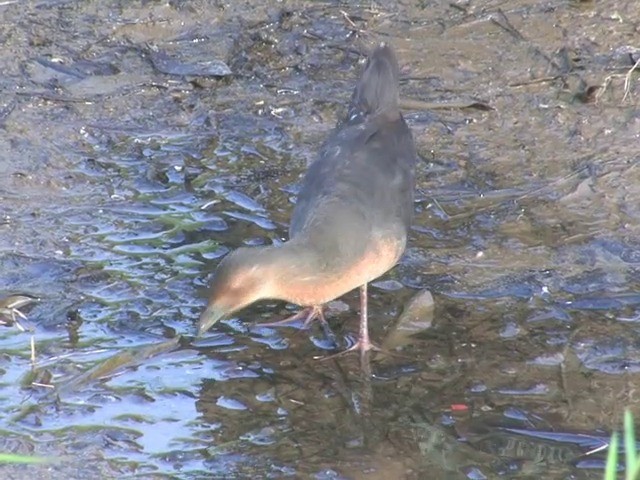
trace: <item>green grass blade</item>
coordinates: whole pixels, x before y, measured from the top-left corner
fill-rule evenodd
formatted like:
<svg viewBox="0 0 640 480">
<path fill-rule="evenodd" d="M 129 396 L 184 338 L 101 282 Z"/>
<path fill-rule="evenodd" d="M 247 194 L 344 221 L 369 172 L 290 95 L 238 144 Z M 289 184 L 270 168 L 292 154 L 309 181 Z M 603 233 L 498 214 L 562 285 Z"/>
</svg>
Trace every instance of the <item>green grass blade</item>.
<svg viewBox="0 0 640 480">
<path fill-rule="evenodd" d="M 0 454 L 0 464 L 36 464 L 43 463 L 48 461 L 48 459 L 40 457 L 29 456 L 13 454 Z"/>
<path fill-rule="evenodd" d="M 624 416 L 624 435 L 626 480 L 634 480 L 634 477 L 631 476 L 636 469 L 637 461 L 636 453 L 635 430 L 633 421 L 633 417 L 630 410 L 626 409 Z"/>
<path fill-rule="evenodd" d="M 616 480 L 617 469 L 618 455 L 618 434 L 614 432 L 612 435 L 608 450 L 605 472 L 604 480 Z"/>
</svg>

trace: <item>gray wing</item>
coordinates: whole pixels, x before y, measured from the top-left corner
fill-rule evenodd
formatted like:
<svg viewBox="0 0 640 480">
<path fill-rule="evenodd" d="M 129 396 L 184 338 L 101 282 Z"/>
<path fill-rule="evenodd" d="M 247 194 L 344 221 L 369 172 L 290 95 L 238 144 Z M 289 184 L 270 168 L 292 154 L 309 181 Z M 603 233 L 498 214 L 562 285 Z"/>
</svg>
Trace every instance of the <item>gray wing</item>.
<svg viewBox="0 0 640 480">
<path fill-rule="evenodd" d="M 326 244 L 346 243 L 363 248 L 362 238 L 381 233 L 386 229 L 407 230 L 410 225 L 413 209 L 414 171 L 416 153 L 411 133 L 403 118 L 399 115 L 395 121 L 374 118 L 357 125 L 346 125 L 336 130 L 326 143 L 319 156 L 306 173 L 290 225 L 290 238 L 303 234 L 311 237 L 321 237 Z"/>
</svg>

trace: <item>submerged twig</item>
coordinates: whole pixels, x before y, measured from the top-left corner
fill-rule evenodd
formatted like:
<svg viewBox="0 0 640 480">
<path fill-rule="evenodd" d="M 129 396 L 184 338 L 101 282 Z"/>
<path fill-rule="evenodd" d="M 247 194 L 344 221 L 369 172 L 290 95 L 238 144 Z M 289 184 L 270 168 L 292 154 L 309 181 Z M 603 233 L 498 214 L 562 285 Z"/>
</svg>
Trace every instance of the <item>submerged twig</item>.
<svg viewBox="0 0 640 480">
<path fill-rule="evenodd" d="M 630 92 L 630 86 L 631 76 L 634 70 L 636 70 L 640 64 L 640 58 L 639 58 L 625 76 L 624 85 L 624 95 L 622 101 L 623 102 L 625 101 Z"/>
<path fill-rule="evenodd" d="M 560 185 L 582 174 L 588 167 L 583 167 L 562 177 L 549 183 L 530 190 L 514 198 L 509 199 L 513 201 L 520 201 L 533 195 L 549 189 L 555 186 Z M 453 215 L 449 215 L 438 202 L 435 197 L 431 197 L 435 205 L 443 211 L 448 216 L 447 221 L 457 221 L 461 219 L 467 218 L 478 213 L 492 209 L 503 204 L 505 200 L 491 203 L 475 209 L 469 212 L 465 212 Z"/>
<path fill-rule="evenodd" d="M 638 70 L 638 67 L 640 67 L 640 57 L 628 71 L 627 69 L 626 73 L 613 73 L 605 77 L 599 90 L 595 96 L 596 104 L 610 85 L 613 79 L 618 78 L 624 78 L 624 94 L 622 100 L 623 103 L 630 94 L 631 86 L 631 77 L 634 71 Z"/>
<path fill-rule="evenodd" d="M 32 367 L 35 367 L 36 361 L 35 342 L 35 335 L 32 331 L 30 340 L 31 354 L 31 359 Z"/>
<path fill-rule="evenodd" d="M 115 375 L 117 371 L 139 364 L 150 358 L 175 349 L 178 345 L 181 337 L 178 336 L 174 338 L 160 343 L 124 349 L 112 356 L 100 362 L 92 368 L 57 385 L 56 392 L 65 392 L 92 381 Z"/>
<path fill-rule="evenodd" d="M 503 9 L 498 8 L 497 13 L 489 15 L 489 20 L 494 24 L 500 27 L 515 38 L 520 41 L 524 41 L 525 37 L 512 25 L 507 16 L 502 10 Z"/>
<path fill-rule="evenodd" d="M 399 99 L 399 107 L 406 110 L 417 110 L 421 111 L 425 110 L 448 109 L 477 109 L 483 111 L 490 111 L 495 110 L 495 108 L 486 103 L 477 101 L 463 102 L 455 102 L 439 103 L 429 102 L 413 99 Z"/>
<path fill-rule="evenodd" d="M 517 88 L 530 85 L 552 82 L 562 77 L 559 75 L 554 75 L 552 76 L 542 77 L 529 80 L 525 80 L 509 84 L 508 86 L 513 88 Z"/>
<path fill-rule="evenodd" d="M 29 331 L 31 333 L 30 344 L 30 356 L 32 367 L 35 367 L 36 360 L 35 347 L 35 336 L 33 327 L 26 328 L 19 320 L 27 320 L 27 316 L 19 309 L 38 301 L 38 298 L 23 294 L 8 296 L 0 301 L 0 324 L 9 325 L 13 325 L 21 332 L 25 332 Z"/>
</svg>

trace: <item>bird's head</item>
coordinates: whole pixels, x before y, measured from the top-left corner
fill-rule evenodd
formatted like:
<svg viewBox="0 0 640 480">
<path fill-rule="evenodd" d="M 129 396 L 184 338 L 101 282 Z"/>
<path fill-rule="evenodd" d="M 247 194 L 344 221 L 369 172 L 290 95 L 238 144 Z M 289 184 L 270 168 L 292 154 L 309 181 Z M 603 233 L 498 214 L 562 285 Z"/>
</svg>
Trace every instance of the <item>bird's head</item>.
<svg viewBox="0 0 640 480">
<path fill-rule="evenodd" d="M 273 275 L 269 260 L 269 250 L 276 247 L 255 247 L 251 248 L 241 248 L 230 253 L 220 264 L 217 269 L 211 285 L 207 307 L 201 315 L 198 324 L 198 335 L 203 334 L 221 319 L 259 300 L 268 298 Z"/>
</svg>

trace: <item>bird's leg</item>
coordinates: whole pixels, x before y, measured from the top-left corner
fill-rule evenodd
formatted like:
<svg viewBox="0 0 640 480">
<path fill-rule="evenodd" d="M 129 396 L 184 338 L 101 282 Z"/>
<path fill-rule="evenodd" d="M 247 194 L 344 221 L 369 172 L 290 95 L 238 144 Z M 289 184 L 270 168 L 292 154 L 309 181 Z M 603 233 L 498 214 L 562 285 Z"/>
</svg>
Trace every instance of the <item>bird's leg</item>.
<svg viewBox="0 0 640 480">
<path fill-rule="evenodd" d="M 361 360 L 364 361 L 367 354 L 370 350 L 379 351 L 383 351 L 381 348 L 371 342 L 368 330 L 367 285 L 366 283 L 360 287 L 360 315 L 359 336 L 358 340 L 354 345 L 343 351 L 336 354 L 320 358 L 321 360 L 325 360 L 337 357 L 356 350 L 360 350 Z"/>
<path fill-rule="evenodd" d="M 295 323 L 304 320 L 302 327 L 302 329 L 307 329 L 314 320 L 318 319 L 321 323 L 324 329 L 328 327 L 327 321 L 324 316 L 322 306 L 313 306 L 311 307 L 307 307 L 303 309 L 291 316 L 279 321 L 259 324 L 260 327 L 295 327 Z"/>
<path fill-rule="evenodd" d="M 356 350 L 359 350 L 362 358 L 364 358 L 366 353 L 371 350 L 382 351 L 382 349 L 370 341 L 368 326 L 368 302 L 367 285 L 366 283 L 360 287 L 360 313 L 359 336 L 358 341 L 351 347 L 343 352 L 344 353 Z"/>
<path fill-rule="evenodd" d="M 356 345 L 360 348 L 361 354 L 374 348 L 377 348 L 370 341 L 368 329 L 368 298 L 367 285 L 366 283 L 360 287 L 360 316 L 359 335 L 359 339 Z"/>
</svg>

